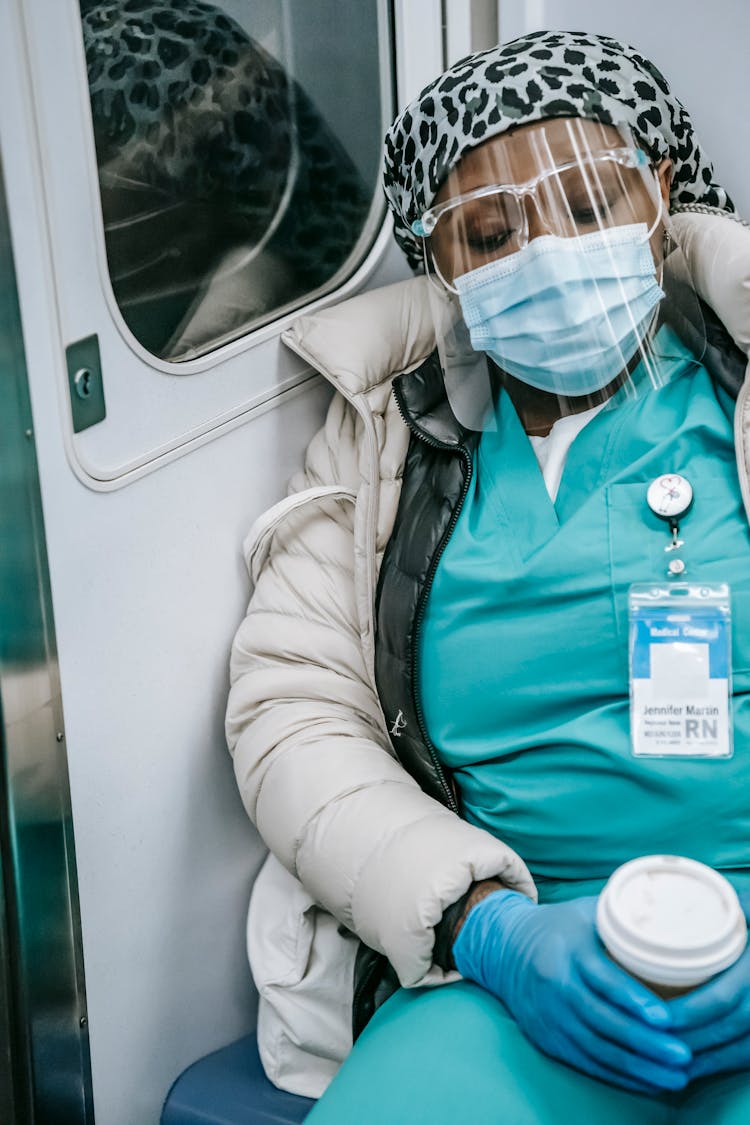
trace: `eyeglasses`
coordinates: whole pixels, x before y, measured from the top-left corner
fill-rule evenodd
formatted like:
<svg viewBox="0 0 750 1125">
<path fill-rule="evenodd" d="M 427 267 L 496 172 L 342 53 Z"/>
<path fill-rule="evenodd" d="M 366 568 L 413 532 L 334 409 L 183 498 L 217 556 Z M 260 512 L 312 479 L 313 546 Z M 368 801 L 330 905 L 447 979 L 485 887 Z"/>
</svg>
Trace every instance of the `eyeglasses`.
<svg viewBox="0 0 750 1125">
<path fill-rule="evenodd" d="M 419 237 L 429 237 L 433 232 L 439 220 L 450 212 L 471 202 L 503 196 L 506 203 L 514 200 L 519 206 L 524 197 L 531 195 L 542 205 L 546 194 L 555 188 L 559 197 L 559 186 L 563 183 L 574 188 L 570 199 L 585 198 L 592 203 L 590 196 L 600 185 L 603 173 L 605 179 L 614 179 L 611 175 L 607 177 L 604 170 L 608 165 L 631 169 L 649 165 L 648 157 L 642 150 L 622 147 L 579 158 L 550 169 L 545 170 L 522 184 L 487 185 L 452 198 L 424 212 L 421 217 L 411 224 L 411 231 Z"/>
<path fill-rule="evenodd" d="M 459 259 L 465 264 L 507 255 L 523 248 L 529 242 L 529 230 L 527 198 L 532 197 L 540 224 L 547 233 L 564 237 L 573 237 L 601 227 L 652 219 L 650 212 L 658 208 L 654 181 L 648 185 L 643 170 L 650 166 L 646 153 L 637 148 L 621 147 L 599 151 L 543 171 L 528 181 L 518 184 L 490 184 L 451 198 L 427 210 L 411 225 L 412 232 L 423 239 L 431 238 L 432 250 L 443 250 L 442 243 L 447 243 L 449 256 L 459 265 Z"/>
</svg>

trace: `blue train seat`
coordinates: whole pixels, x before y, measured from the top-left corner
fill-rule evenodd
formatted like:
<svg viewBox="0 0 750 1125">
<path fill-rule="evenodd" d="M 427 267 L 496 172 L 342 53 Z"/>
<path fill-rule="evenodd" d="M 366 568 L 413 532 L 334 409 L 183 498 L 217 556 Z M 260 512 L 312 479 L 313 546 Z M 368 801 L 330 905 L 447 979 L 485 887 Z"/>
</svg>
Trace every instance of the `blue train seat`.
<svg viewBox="0 0 750 1125">
<path fill-rule="evenodd" d="M 161 1125 L 300 1125 L 315 1104 L 314 1100 L 294 1095 L 277 1089 L 266 1077 L 259 1058 L 255 1033 L 251 1034 L 195 1062 L 176 1079 L 166 1099 L 161 1116 Z"/>
</svg>

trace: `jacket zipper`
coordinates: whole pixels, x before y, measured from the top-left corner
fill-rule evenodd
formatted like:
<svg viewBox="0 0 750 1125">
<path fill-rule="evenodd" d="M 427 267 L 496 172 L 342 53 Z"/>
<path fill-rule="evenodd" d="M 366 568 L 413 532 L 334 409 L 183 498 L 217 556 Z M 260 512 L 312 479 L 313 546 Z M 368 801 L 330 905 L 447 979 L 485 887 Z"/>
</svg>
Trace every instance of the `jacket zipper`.
<svg viewBox="0 0 750 1125">
<path fill-rule="evenodd" d="M 461 456 L 466 470 L 462 490 L 445 532 L 433 555 L 423 588 L 419 596 L 414 619 L 414 633 L 411 660 L 411 673 L 413 697 L 420 733 L 429 753 L 435 770 L 446 798 L 446 804 L 454 813 L 459 814 L 458 804 L 447 779 L 435 747 L 427 733 L 419 690 L 418 667 L 419 633 L 430 591 L 438 565 L 459 517 L 473 477 L 473 465 L 470 452 L 465 445 L 452 446 L 429 435 L 408 416 L 400 389 L 394 385 L 394 394 L 399 412 L 406 425 L 418 438 L 434 448 L 455 453 Z"/>
<path fill-rule="evenodd" d="M 743 433 L 746 404 L 750 382 L 750 365 L 749 363 L 743 384 L 736 399 L 734 418 L 734 433 L 735 451 L 741 494 L 748 522 L 750 522 L 750 481 L 748 477 L 748 459 L 746 454 Z"/>
<path fill-rule="evenodd" d="M 384 954 L 377 954 L 360 980 L 353 994 L 352 1007 L 352 1034 L 355 1041 L 363 1029 L 360 1009 L 364 994 L 369 990 L 371 982 L 382 967 L 383 959 L 387 960 Z"/>
</svg>

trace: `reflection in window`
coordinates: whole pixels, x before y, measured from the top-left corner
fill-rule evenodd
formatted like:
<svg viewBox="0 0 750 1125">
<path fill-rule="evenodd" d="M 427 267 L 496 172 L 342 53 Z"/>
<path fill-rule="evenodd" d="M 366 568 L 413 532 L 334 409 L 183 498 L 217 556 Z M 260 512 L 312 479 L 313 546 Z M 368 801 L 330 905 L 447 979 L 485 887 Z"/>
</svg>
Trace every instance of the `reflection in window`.
<svg viewBox="0 0 750 1125">
<path fill-rule="evenodd" d="M 358 264 L 382 213 L 376 195 L 384 117 L 378 59 L 377 0 L 222 0 L 221 4 L 192 0 L 80 0 L 110 279 L 121 313 L 136 338 L 155 355 L 176 361 L 200 354 L 336 284 Z"/>
</svg>

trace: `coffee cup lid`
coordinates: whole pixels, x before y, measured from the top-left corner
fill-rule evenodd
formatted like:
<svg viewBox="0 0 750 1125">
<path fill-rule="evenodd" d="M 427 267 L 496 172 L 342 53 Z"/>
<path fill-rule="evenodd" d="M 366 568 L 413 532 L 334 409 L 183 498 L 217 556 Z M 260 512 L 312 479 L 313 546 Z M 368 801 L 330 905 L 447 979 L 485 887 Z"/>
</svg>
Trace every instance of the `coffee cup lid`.
<svg viewBox="0 0 750 1125">
<path fill-rule="evenodd" d="M 693 987 L 731 965 L 741 954 L 747 942 L 747 925 L 736 893 L 728 880 L 710 867 L 685 857 L 666 855 L 652 855 L 638 858 L 618 867 L 599 896 L 596 923 L 599 934 L 613 959 L 634 975 L 658 984 Z"/>
</svg>

